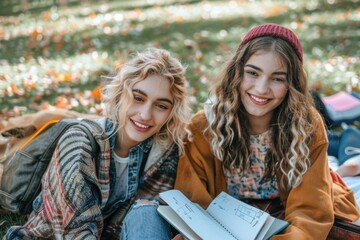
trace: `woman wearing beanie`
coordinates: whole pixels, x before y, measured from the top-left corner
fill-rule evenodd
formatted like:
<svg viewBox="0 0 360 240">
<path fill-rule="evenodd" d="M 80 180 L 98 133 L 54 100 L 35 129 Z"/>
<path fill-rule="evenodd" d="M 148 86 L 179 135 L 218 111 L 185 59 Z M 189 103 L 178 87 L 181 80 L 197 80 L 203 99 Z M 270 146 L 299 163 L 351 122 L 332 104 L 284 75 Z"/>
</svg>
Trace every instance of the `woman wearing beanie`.
<svg viewBox="0 0 360 240">
<path fill-rule="evenodd" d="M 296 35 L 290 29 L 274 24 L 264 24 L 251 29 L 244 37 L 234 55 L 225 66 L 212 92 L 212 96 L 205 106 L 203 110 L 194 115 L 189 126 L 191 133 L 185 145 L 185 149 L 179 161 L 175 188 L 180 190 L 193 201 L 206 208 L 214 197 L 224 191 L 237 198 L 259 207 L 266 203 L 270 203 L 266 209 L 270 214 L 283 218 L 290 223 L 289 227 L 271 239 L 326 239 L 334 222 L 334 216 L 354 222 L 360 215 L 355 204 L 353 193 L 343 184 L 333 182 L 327 160 L 327 150 L 328 142 L 323 120 L 315 108 L 308 88 L 307 77 L 303 68 L 303 54 L 302 47 Z M 239 231 L 248 231 L 240 228 Z"/>
</svg>

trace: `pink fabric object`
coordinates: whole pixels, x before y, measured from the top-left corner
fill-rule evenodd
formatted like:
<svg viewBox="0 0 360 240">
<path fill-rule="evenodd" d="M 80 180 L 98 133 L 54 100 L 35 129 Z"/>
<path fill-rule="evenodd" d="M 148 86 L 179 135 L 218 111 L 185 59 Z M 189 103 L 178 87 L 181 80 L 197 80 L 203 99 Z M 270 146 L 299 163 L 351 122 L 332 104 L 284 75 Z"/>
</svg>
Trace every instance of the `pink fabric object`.
<svg viewBox="0 0 360 240">
<path fill-rule="evenodd" d="M 345 111 L 360 106 L 360 100 L 350 94 L 343 91 L 342 91 L 330 96 L 328 96 L 323 98 L 323 101 L 324 103 L 332 108 L 337 111 Z"/>
</svg>

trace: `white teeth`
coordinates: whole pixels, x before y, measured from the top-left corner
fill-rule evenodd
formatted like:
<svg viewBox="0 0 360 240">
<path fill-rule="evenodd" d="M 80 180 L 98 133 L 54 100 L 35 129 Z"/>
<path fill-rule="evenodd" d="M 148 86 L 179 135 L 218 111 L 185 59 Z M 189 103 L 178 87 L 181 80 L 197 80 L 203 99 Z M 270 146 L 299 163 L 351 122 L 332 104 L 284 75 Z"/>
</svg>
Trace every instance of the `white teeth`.
<svg viewBox="0 0 360 240">
<path fill-rule="evenodd" d="M 133 121 L 136 126 L 143 128 L 148 128 L 150 127 L 139 123 L 135 121 Z"/>
<path fill-rule="evenodd" d="M 267 100 L 268 99 L 259 98 L 253 95 L 250 95 L 251 97 L 252 98 L 258 102 L 266 102 Z"/>
</svg>

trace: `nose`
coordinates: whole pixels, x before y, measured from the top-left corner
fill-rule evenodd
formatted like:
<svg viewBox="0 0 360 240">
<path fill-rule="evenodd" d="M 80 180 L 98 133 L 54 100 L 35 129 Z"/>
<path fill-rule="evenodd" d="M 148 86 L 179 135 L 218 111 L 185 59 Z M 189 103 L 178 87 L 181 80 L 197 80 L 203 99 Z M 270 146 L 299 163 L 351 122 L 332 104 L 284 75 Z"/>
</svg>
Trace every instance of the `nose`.
<svg viewBox="0 0 360 240">
<path fill-rule="evenodd" d="M 140 116 L 141 120 L 146 120 L 144 121 L 150 120 L 152 116 L 151 111 L 151 106 L 149 105 L 143 105 L 139 110 L 138 115 Z"/>
<path fill-rule="evenodd" d="M 256 91 L 260 94 L 264 94 L 268 92 L 269 88 L 269 82 L 266 76 L 263 76 L 261 77 L 257 79 L 256 79 L 255 83 L 255 87 Z"/>
</svg>

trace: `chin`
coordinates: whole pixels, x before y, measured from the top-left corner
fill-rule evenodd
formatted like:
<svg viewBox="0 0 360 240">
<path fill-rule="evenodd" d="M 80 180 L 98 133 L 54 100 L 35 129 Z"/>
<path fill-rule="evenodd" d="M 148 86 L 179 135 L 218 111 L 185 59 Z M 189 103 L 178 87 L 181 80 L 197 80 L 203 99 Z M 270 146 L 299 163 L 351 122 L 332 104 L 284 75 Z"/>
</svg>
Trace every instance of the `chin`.
<svg viewBox="0 0 360 240">
<path fill-rule="evenodd" d="M 148 137 L 132 137 L 131 140 L 135 142 L 140 143 L 146 140 Z"/>
</svg>

